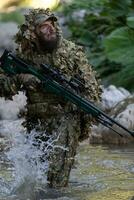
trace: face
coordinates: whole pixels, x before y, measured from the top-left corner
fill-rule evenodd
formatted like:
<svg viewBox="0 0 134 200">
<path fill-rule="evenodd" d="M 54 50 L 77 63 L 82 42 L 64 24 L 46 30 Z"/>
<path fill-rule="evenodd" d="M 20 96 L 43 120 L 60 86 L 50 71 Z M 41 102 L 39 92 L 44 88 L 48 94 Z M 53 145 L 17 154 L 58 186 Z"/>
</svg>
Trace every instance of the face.
<svg viewBox="0 0 134 200">
<path fill-rule="evenodd" d="M 36 34 L 39 40 L 41 48 L 45 50 L 46 48 L 46 50 L 50 50 L 50 51 L 56 47 L 57 43 L 57 37 L 56 30 L 54 26 L 54 22 L 53 21 L 49 19 L 38 25 L 37 25 L 35 30 L 36 32 Z"/>
</svg>

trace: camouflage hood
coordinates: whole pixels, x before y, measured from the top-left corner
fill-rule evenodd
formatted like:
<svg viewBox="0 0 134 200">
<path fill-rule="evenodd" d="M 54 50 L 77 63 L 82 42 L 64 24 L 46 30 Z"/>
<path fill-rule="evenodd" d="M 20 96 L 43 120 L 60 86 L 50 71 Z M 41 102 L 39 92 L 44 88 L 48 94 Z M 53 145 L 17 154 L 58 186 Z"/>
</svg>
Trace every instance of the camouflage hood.
<svg viewBox="0 0 134 200">
<path fill-rule="evenodd" d="M 25 20 L 24 24 L 21 25 L 19 31 L 16 35 L 15 37 L 15 41 L 18 45 L 18 47 L 17 52 L 18 50 L 20 54 L 21 53 L 33 54 L 31 53 L 36 51 L 35 46 L 38 47 L 37 41 L 38 43 L 38 40 L 34 32 L 36 25 L 39 24 L 48 19 L 52 19 L 54 22 L 57 34 L 58 42 L 58 47 L 61 45 L 62 41 L 62 32 L 60 27 L 58 21 L 57 17 L 52 13 L 51 13 L 49 9 L 31 9 L 29 13 L 30 14 L 25 15 Z M 38 48 L 37 47 L 37 52 L 38 50 Z"/>
</svg>

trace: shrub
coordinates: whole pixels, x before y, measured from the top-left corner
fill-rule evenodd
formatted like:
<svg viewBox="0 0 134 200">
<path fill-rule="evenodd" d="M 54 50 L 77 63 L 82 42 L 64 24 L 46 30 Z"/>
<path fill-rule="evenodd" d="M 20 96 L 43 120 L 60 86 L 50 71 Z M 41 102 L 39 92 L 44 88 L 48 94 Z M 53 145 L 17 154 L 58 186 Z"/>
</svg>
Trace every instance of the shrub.
<svg viewBox="0 0 134 200">
<path fill-rule="evenodd" d="M 64 12 L 67 17 L 68 15 L 68 25 L 72 33 L 72 39 L 76 41 L 76 43 L 83 45 L 85 47 L 89 61 L 98 71 L 103 80 L 105 84 L 113 83 L 119 86 L 123 86 L 127 89 L 134 90 L 134 86 L 133 82 L 134 78 L 134 56 L 133 58 L 134 47 L 133 43 L 134 43 L 134 0 L 98 0 L 90 1 L 92 0 L 85 1 L 75 0 L 66 8 L 64 8 Z M 84 17 L 83 21 L 76 20 L 73 16 L 73 12 L 81 9 L 85 9 L 86 13 Z"/>
</svg>

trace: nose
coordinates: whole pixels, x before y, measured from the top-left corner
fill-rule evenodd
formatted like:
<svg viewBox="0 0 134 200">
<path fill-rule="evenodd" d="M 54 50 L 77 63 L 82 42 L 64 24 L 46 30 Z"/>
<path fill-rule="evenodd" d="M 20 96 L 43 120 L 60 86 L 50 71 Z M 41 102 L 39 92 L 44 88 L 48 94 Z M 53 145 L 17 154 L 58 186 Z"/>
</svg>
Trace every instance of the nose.
<svg viewBox="0 0 134 200">
<path fill-rule="evenodd" d="M 53 31 L 52 27 L 50 25 L 46 24 L 42 26 L 41 27 L 40 29 L 41 33 L 49 33 Z"/>
</svg>

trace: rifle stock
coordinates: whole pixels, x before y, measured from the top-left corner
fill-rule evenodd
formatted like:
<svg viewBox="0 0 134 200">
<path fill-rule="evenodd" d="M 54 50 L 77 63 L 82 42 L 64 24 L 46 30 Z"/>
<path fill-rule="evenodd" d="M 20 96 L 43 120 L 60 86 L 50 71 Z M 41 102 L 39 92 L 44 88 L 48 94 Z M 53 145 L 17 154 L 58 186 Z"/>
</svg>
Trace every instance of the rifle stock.
<svg viewBox="0 0 134 200">
<path fill-rule="evenodd" d="M 35 76 L 40 79 L 44 88 L 50 92 L 52 92 L 63 97 L 67 100 L 71 102 L 76 105 L 88 114 L 92 115 L 96 120 L 105 126 L 109 128 L 121 136 L 124 136 L 113 128 L 113 124 L 119 127 L 127 133 L 134 137 L 134 132 L 129 130 L 125 127 L 112 118 L 110 117 L 90 102 L 80 96 L 81 95 L 76 94 L 66 87 L 60 82 L 65 81 L 65 83 L 69 86 L 73 87 L 73 83 L 72 83 L 65 78 L 61 73 L 56 71 L 49 66 L 42 64 L 41 67 L 43 67 L 43 72 L 24 62 L 22 59 L 18 58 L 9 52 L 6 49 L 0 59 L 0 66 L 4 71 L 5 73 L 9 75 L 13 75 L 22 73 L 26 73 L 31 74 Z"/>
</svg>

